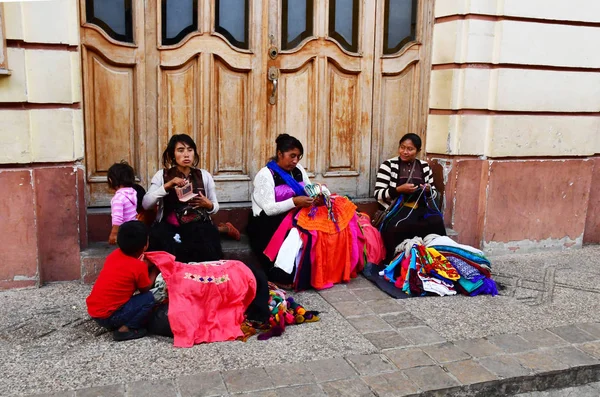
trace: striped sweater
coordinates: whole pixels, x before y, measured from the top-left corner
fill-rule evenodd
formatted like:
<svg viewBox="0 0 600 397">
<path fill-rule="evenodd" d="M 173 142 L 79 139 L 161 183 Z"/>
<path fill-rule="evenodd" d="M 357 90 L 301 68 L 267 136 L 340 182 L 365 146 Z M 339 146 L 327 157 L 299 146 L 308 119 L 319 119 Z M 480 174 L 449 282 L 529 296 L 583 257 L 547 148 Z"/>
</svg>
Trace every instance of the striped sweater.
<svg viewBox="0 0 600 397">
<path fill-rule="evenodd" d="M 387 208 L 394 198 L 398 197 L 399 193 L 396 191 L 399 165 L 400 161 L 399 157 L 395 157 L 384 161 L 379 168 L 375 187 L 374 196 L 382 207 Z M 437 195 L 437 191 L 433 185 L 433 173 L 428 163 L 422 160 L 418 160 L 422 168 L 425 183 L 429 184 L 431 187 L 431 194 L 434 199 Z"/>
</svg>

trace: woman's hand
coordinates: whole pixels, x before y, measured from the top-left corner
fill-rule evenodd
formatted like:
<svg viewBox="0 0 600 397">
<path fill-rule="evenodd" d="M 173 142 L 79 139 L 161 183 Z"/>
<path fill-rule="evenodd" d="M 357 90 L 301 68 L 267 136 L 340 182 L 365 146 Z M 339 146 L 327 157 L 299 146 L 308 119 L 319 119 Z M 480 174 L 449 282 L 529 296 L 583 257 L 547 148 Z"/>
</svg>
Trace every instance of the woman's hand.
<svg viewBox="0 0 600 397">
<path fill-rule="evenodd" d="M 166 192 L 172 189 L 177 186 L 180 187 L 184 186 L 187 182 L 187 181 L 179 177 L 176 177 L 164 184 L 164 188 Z"/>
<path fill-rule="evenodd" d="M 411 183 L 406 183 L 396 187 L 396 191 L 401 194 L 411 194 L 418 190 L 420 185 L 416 185 Z"/>
<path fill-rule="evenodd" d="M 199 196 L 193 197 L 190 201 L 190 205 L 194 208 L 205 208 L 209 211 L 211 211 L 214 207 L 212 202 L 205 196 L 199 190 L 198 195 Z"/>
<path fill-rule="evenodd" d="M 313 203 L 313 199 L 307 196 L 297 196 L 293 197 L 294 206 L 297 207 L 301 208 L 310 207 Z"/>
</svg>

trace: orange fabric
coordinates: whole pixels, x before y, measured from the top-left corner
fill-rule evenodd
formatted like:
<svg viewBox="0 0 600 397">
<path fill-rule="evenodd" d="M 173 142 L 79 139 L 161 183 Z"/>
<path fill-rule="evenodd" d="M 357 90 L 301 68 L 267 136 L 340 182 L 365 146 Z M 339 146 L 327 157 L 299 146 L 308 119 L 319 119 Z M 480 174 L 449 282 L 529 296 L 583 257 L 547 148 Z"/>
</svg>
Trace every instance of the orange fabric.
<svg viewBox="0 0 600 397">
<path fill-rule="evenodd" d="M 350 228 L 345 228 L 338 233 L 326 233 L 321 231 L 317 231 L 317 239 L 315 245 L 315 260 L 311 268 L 311 283 L 314 288 L 321 289 L 328 285 L 342 282 L 349 282 L 351 274 L 351 256 L 352 236 Z"/>
<path fill-rule="evenodd" d="M 314 218 L 309 217 L 309 213 L 313 207 L 303 208 L 299 211 L 297 221 L 299 226 L 307 230 L 324 232 L 325 233 L 334 234 L 346 228 L 356 212 L 356 205 L 345 197 L 341 196 L 332 196 L 333 202 L 333 212 L 335 217 L 336 223 L 328 219 L 328 208 L 324 205 L 316 207 L 316 212 Z"/>
</svg>

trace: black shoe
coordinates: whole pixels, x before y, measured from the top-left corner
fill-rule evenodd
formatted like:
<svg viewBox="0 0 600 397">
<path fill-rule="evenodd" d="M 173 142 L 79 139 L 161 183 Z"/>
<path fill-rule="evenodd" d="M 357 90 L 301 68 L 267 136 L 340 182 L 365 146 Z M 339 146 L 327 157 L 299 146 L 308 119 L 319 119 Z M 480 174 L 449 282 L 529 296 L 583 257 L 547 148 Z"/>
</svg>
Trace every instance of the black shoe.
<svg viewBox="0 0 600 397">
<path fill-rule="evenodd" d="M 113 340 L 116 341 L 124 341 L 138 339 L 144 337 L 147 333 L 146 329 L 142 328 L 138 329 L 130 329 L 130 330 L 126 332 L 114 331 L 113 334 Z"/>
</svg>

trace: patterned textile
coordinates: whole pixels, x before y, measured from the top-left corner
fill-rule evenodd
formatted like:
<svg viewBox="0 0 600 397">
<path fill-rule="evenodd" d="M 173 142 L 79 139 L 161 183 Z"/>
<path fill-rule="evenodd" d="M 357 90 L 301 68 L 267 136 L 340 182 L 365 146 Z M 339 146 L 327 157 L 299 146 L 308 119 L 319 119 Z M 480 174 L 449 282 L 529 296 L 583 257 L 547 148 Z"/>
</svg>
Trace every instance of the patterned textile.
<svg viewBox="0 0 600 397">
<path fill-rule="evenodd" d="M 460 258 L 451 256 L 447 257 L 447 258 L 460 275 L 465 278 L 471 280 L 477 276 L 482 274 L 475 268 L 470 265 Z"/>
<path fill-rule="evenodd" d="M 341 196 L 332 196 L 333 204 L 333 210 L 336 222 L 334 222 L 329 219 L 327 207 L 323 205 L 316 207 L 316 211 L 312 217 L 310 213 L 312 208 L 303 208 L 298 212 L 297 224 L 304 229 L 318 231 L 330 234 L 337 233 L 346 228 L 356 213 L 356 205 L 345 197 Z"/>
</svg>

